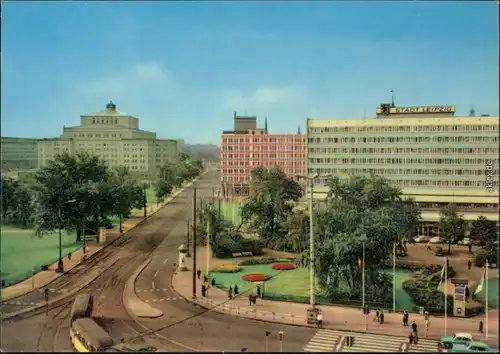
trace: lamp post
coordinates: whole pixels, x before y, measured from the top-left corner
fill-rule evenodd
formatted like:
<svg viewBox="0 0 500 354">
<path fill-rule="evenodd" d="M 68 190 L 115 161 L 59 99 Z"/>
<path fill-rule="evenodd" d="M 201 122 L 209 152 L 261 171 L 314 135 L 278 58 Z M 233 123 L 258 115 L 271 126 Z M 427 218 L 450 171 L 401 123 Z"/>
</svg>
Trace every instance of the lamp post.
<svg viewBox="0 0 500 354">
<path fill-rule="evenodd" d="M 59 258 L 58 262 L 57 271 L 59 273 L 63 273 L 64 271 L 64 266 L 62 256 L 62 230 L 63 226 L 62 213 L 62 208 L 64 205 L 76 202 L 76 201 L 77 200 L 73 199 L 64 202 L 60 204 L 58 208 L 59 228 Z"/>
</svg>

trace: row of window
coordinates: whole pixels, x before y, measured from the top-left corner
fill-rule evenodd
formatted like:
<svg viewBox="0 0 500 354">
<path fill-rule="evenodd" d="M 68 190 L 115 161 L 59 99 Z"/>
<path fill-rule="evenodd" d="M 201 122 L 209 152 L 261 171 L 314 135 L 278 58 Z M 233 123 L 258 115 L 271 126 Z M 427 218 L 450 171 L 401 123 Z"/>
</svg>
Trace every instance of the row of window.
<svg viewBox="0 0 500 354">
<path fill-rule="evenodd" d="M 326 153 L 331 154 L 407 154 L 424 154 L 428 155 L 435 154 L 498 154 L 499 148 L 416 148 L 418 147 L 406 148 L 380 147 L 378 148 L 326 148 Z M 320 148 L 310 148 L 309 151 L 312 154 L 316 153 Z"/>
<path fill-rule="evenodd" d="M 92 124 L 118 124 L 118 120 L 116 118 L 106 117 L 104 118 L 93 118 L 92 120 Z"/>
<path fill-rule="evenodd" d="M 245 153 L 247 154 L 228 153 L 224 153 L 222 154 L 221 155 L 221 159 L 249 159 L 251 160 L 257 158 L 262 158 L 266 159 L 271 158 L 294 159 L 298 159 L 303 160 L 307 159 L 305 154 L 288 154 L 290 153 L 284 154 L 251 154 Z"/>
<path fill-rule="evenodd" d="M 302 145 L 268 145 L 264 146 L 244 145 L 222 145 L 221 150 L 226 151 L 274 151 L 278 150 L 289 151 L 295 151 L 306 150 L 306 144 Z"/>
<path fill-rule="evenodd" d="M 493 210 L 497 209 L 499 205 L 497 204 L 476 203 L 472 204 L 466 203 L 456 203 L 457 208 L 460 209 L 493 209 Z M 449 203 L 435 203 L 417 202 L 419 203 L 415 203 L 422 209 L 441 209 L 445 208 L 448 204 Z"/>
<path fill-rule="evenodd" d="M 248 182 L 252 179 L 250 175 L 241 176 L 227 175 L 223 175 L 221 179 L 224 182 Z M 293 171 L 288 171 L 288 175 L 290 176 L 303 175 L 305 171 L 301 170 L 295 170 Z"/>
<path fill-rule="evenodd" d="M 443 125 L 415 125 L 411 126 L 407 125 L 395 126 L 374 126 L 352 127 L 311 127 L 308 129 L 309 133 L 361 133 L 384 132 L 494 132 L 499 130 L 498 124 L 481 124 L 465 125 L 445 124 Z"/>
<path fill-rule="evenodd" d="M 118 133 L 102 133 L 104 134 L 98 133 L 85 133 L 82 132 L 78 133 L 74 133 L 73 136 L 76 137 L 81 137 L 94 138 L 92 137 L 98 138 L 102 138 L 100 137 L 107 138 L 115 138 L 119 137 L 121 138 L 123 137 L 121 133 L 117 134 Z"/>
<path fill-rule="evenodd" d="M 222 143 L 250 143 L 255 144 L 255 143 L 259 144 L 264 143 L 304 143 L 306 138 L 302 135 L 299 135 L 295 137 L 274 137 L 264 136 L 244 137 L 246 138 L 238 137 L 222 137 Z"/>
<path fill-rule="evenodd" d="M 334 137 L 313 137 L 308 139 L 309 144 L 329 144 L 342 143 L 346 144 L 351 143 L 351 144 L 370 143 L 455 143 L 494 143 L 498 142 L 498 136 L 434 136 L 430 137 L 428 136 L 410 137 L 341 137 L 340 138 Z"/>
<path fill-rule="evenodd" d="M 420 180 L 422 179 L 414 180 L 390 179 L 389 181 L 394 185 L 402 187 L 426 187 L 424 186 L 433 187 L 462 187 L 485 188 L 486 186 L 485 181 L 467 181 L 433 180 Z M 318 178 L 319 182 L 317 185 L 325 185 L 327 181 L 328 177 L 322 177 Z M 492 184 L 498 188 L 499 183 L 500 182 L 496 181 Z M 309 173 L 320 173 L 317 171 L 311 169 Z"/>
<path fill-rule="evenodd" d="M 257 166 L 261 165 L 266 161 L 221 161 L 220 165 L 222 169 L 223 168 L 229 166 Z M 305 165 L 305 161 L 285 161 L 281 163 L 278 163 L 278 165 L 283 166 L 303 166 Z M 274 165 L 277 163 L 275 162 L 272 164 Z"/>
<path fill-rule="evenodd" d="M 252 166 L 254 167 L 236 168 L 226 168 L 228 167 L 221 168 L 221 174 L 223 175 L 234 174 L 246 174 L 250 175 L 251 171 L 257 167 L 258 166 Z M 289 165 L 280 165 L 280 167 L 285 173 L 292 174 L 299 170 L 302 175 L 305 171 L 306 170 L 302 167 L 293 166 Z M 261 165 L 259 166 L 266 167 L 273 167 L 274 165 L 269 166 L 267 165 Z"/>
<path fill-rule="evenodd" d="M 348 168 L 340 167 L 338 168 L 316 168 L 317 171 L 322 174 L 334 174 L 337 172 L 345 174 L 359 175 L 360 174 L 365 175 L 372 174 L 389 176 L 396 175 L 405 175 L 414 176 L 418 175 L 427 176 L 487 176 L 491 174 L 498 175 L 499 170 L 477 169 L 446 169 L 398 168 Z"/>
<path fill-rule="evenodd" d="M 354 165 L 375 164 L 384 165 L 405 164 L 420 165 L 424 164 L 455 165 L 460 165 L 464 164 L 469 165 L 473 165 L 486 166 L 486 164 L 498 166 L 499 159 L 475 158 L 309 158 L 309 164 L 339 164 L 344 165 L 349 164 Z"/>
</svg>

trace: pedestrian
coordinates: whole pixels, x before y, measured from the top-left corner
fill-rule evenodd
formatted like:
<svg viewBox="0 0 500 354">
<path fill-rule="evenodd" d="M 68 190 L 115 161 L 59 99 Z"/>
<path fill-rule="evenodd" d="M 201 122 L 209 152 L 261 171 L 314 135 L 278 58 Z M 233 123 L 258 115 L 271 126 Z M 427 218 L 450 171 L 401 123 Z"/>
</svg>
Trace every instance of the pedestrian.
<svg viewBox="0 0 500 354">
<path fill-rule="evenodd" d="M 233 290 L 231 286 L 230 286 L 228 290 L 228 298 L 231 299 L 232 299 Z"/>
<path fill-rule="evenodd" d="M 378 323 L 379 322 L 379 318 L 380 312 L 378 309 L 376 310 L 375 319 Z"/>
<path fill-rule="evenodd" d="M 321 311 L 320 310 L 317 314 L 317 324 L 318 328 L 322 328 L 322 322 L 323 320 Z"/>
<path fill-rule="evenodd" d="M 384 322 L 384 314 L 382 310 L 380 313 L 380 324 L 383 324 Z"/>
<path fill-rule="evenodd" d="M 413 333 L 417 333 L 418 329 L 417 325 L 415 321 L 416 320 L 414 320 L 411 327 L 412 327 L 412 329 Z"/>
<path fill-rule="evenodd" d="M 428 336 L 428 332 L 430 324 L 430 323 L 429 319 L 426 319 L 425 322 L 425 338 L 429 337 Z"/>
<path fill-rule="evenodd" d="M 215 283 L 215 278 L 212 278 L 211 283 L 212 287 L 215 287 L 216 281 Z"/>
<path fill-rule="evenodd" d="M 234 295 L 237 296 L 239 292 L 238 286 L 236 284 L 234 287 Z"/>
<path fill-rule="evenodd" d="M 472 253 L 472 243 L 469 243 L 468 247 L 469 251 L 469 253 Z"/>
<path fill-rule="evenodd" d="M 200 279 L 201 275 L 201 270 L 197 270 L 197 278 Z"/>
<path fill-rule="evenodd" d="M 468 270 L 470 271 L 471 270 L 472 262 L 469 258 L 468 263 Z"/>
<path fill-rule="evenodd" d="M 259 284 L 257 287 L 257 296 L 259 296 L 260 298 L 261 294 L 261 288 Z"/>
<path fill-rule="evenodd" d="M 446 266 L 449 267 L 449 260 L 450 259 L 446 258 Z"/>
<path fill-rule="evenodd" d="M 482 333 L 483 333 L 483 327 L 484 325 L 482 319 L 479 323 L 479 332 Z"/>
<path fill-rule="evenodd" d="M 466 286 L 465 289 L 465 294 L 466 302 L 468 302 L 470 295 L 470 290 L 468 286 Z"/>
<path fill-rule="evenodd" d="M 207 275 L 204 275 L 203 282 L 207 283 L 208 282 L 208 278 Z"/>
<path fill-rule="evenodd" d="M 249 306 L 252 306 L 253 300 L 253 296 L 251 293 L 248 297 L 249 301 Z"/>
<path fill-rule="evenodd" d="M 414 337 L 412 332 L 411 331 L 408 337 L 409 341 L 409 344 L 413 344 Z"/>
<path fill-rule="evenodd" d="M 414 336 L 414 344 L 417 345 L 418 343 L 419 338 L 418 333 L 415 333 Z"/>
<path fill-rule="evenodd" d="M 206 286 L 207 285 L 203 284 L 202 283 L 201 288 L 202 297 L 206 297 Z"/>
<path fill-rule="evenodd" d="M 429 241 L 427 245 L 427 250 L 431 250 L 431 244 Z"/>
<path fill-rule="evenodd" d="M 71 260 L 72 254 L 71 252 L 68 252 L 68 260 Z"/>
<path fill-rule="evenodd" d="M 404 326 L 408 326 L 408 322 L 409 316 L 408 312 L 405 310 L 403 314 L 403 324 Z"/>
</svg>

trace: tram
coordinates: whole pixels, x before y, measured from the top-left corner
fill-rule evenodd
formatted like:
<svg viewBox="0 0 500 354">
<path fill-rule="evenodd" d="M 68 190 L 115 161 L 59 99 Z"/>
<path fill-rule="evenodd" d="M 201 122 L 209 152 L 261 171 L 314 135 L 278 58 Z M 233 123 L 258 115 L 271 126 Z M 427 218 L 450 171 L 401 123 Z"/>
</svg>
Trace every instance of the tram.
<svg viewBox="0 0 500 354">
<path fill-rule="evenodd" d="M 81 293 L 83 294 L 78 294 L 74 301 L 71 309 L 70 318 L 70 324 L 77 319 L 82 318 L 89 318 L 92 316 L 93 306 L 93 296 L 87 293 Z"/>
<path fill-rule="evenodd" d="M 90 318 L 84 318 L 79 318 L 74 320 L 70 328 L 70 337 L 74 347 L 77 352 L 101 352 L 113 346 L 114 342 L 113 340 L 106 331 Z"/>
</svg>

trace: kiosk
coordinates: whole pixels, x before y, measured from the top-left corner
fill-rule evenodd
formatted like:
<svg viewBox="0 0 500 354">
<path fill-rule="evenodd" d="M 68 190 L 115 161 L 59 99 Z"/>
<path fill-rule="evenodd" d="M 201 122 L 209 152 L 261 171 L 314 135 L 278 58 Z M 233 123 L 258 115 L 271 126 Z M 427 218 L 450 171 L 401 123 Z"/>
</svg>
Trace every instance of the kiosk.
<svg viewBox="0 0 500 354">
<path fill-rule="evenodd" d="M 451 281 L 453 285 L 453 315 L 459 317 L 466 317 L 466 288 L 468 285 L 468 280 L 464 279 L 452 279 Z"/>
<path fill-rule="evenodd" d="M 187 250 L 186 246 L 183 244 L 180 245 L 178 249 L 179 253 L 179 270 L 182 271 L 187 271 L 186 263 L 185 258 L 186 258 Z"/>
</svg>

